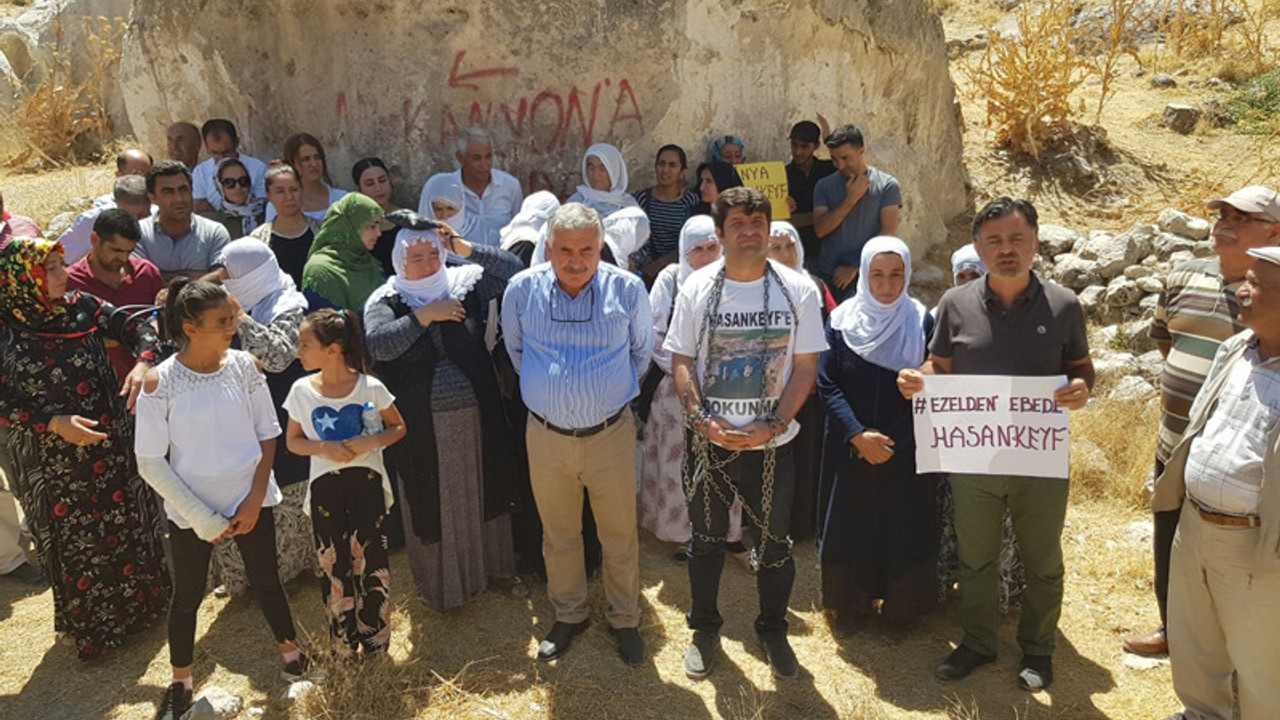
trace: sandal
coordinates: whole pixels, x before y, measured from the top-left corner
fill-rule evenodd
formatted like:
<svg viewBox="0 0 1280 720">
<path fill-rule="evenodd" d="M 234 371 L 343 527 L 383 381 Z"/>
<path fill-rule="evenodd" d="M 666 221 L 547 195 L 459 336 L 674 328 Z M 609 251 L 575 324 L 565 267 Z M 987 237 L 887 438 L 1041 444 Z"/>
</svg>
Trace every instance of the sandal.
<svg viewBox="0 0 1280 720">
<path fill-rule="evenodd" d="M 496 591 L 516 599 L 523 599 L 528 597 L 530 593 L 528 588 L 518 575 L 504 578 L 496 577 L 490 577 L 490 586 Z"/>
</svg>

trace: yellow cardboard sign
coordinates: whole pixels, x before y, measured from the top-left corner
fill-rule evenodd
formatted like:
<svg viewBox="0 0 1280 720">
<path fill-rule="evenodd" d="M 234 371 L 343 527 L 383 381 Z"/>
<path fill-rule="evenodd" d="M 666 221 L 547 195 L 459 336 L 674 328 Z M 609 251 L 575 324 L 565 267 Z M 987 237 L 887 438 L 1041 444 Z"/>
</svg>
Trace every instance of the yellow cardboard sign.
<svg viewBox="0 0 1280 720">
<path fill-rule="evenodd" d="M 739 164 L 735 167 L 744 185 L 762 191 L 770 201 L 772 206 L 772 219 L 777 220 L 789 220 L 790 212 L 788 204 L 789 188 L 784 163 L 775 161 Z"/>
</svg>

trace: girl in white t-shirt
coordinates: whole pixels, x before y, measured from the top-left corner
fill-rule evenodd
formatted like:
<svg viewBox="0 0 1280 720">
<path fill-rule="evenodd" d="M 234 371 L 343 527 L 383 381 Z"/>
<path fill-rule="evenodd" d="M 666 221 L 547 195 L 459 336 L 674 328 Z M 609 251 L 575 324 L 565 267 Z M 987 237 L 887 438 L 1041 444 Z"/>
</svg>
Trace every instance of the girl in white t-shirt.
<svg viewBox="0 0 1280 720">
<path fill-rule="evenodd" d="M 355 655 L 362 647 L 366 655 L 386 651 L 390 639 L 389 564 L 383 522 L 393 500 L 381 450 L 405 437 L 405 425 L 390 393 L 380 381 L 370 375 L 362 328 L 355 314 L 344 310 L 322 309 L 307 316 L 300 328 L 297 355 L 306 371 L 319 371 L 296 381 L 283 405 L 290 416 L 286 436 L 290 452 L 310 457 L 309 507 L 322 576 L 321 589 L 333 646 L 339 653 Z"/>
<path fill-rule="evenodd" d="M 300 679 L 310 664 L 295 643 L 296 634 L 287 599 L 280 583 L 272 508 L 281 501 L 281 493 L 271 474 L 279 425 L 266 382 L 252 355 L 229 348 L 237 331 L 239 310 L 221 285 L 178 278 L 169 285 L 163 317 L 166 333 L 182 350 L 148 372 L 137 405 L 135 443 L 140 475 L 162 496 L 170 527 L 174 588 L 169 621 L 169 645 L 173 679 L 156 717 L 178 719 L 191 704 L 193 659 L 197 612 L 205 593 L 212 546 L 230 539 L 236 542 L 245 560 L 247 576 L 282 653 L 285 680 Z"/>
</svg>

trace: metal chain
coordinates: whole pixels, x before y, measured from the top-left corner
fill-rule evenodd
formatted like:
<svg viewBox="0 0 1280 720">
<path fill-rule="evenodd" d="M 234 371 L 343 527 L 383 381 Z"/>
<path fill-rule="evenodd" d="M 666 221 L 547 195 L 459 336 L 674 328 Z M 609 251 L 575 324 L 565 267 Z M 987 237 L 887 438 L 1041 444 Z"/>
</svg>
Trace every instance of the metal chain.
<svg viewBox="0 0 1280 720">
<path fill-rule="evenodd" d="M 689 462 L 685 462 L 682 480 L 687 501 L 692 504 L 701 489 L 703 497 L 704 527 L 711 527 L 711 498 L 712 492 L 728 511 L 734 498 L 741 498 L 742 493 L 724 468 L 742 455 L 739 451 L 732 452 L 722 460 L 716 460 L 708 434 L 694 430 L 692 434 Z M 791 539 L 773 534 L 767 521 L 771 514 L 776 473 L 776 438 L 771 436 L 763 449 L 761 480 L 761 517 L 756 515 L 749 503 L 743 503 L 743 509 L 749 520 L 760 530 L 760 542 L 756 550 L 757 567 L 774 568 L 782 567 L 790 557 Z M 718 309 L 722 300 L 726 274 L 723 265 L 714 280 L 702 321 L 702 328 L 695 341 L 694 365 L 700 360 L 704 346 L 710 351 L 719 321 Z M 770 278 L 776 279 L 792 314 L 794 332 L 799 320 L 794 302 L 776 271 L 766 262 L 763 286 L 764 326 L 761 336 L 761 357 L 768 357 L 768 335 L 770 287 Z M 780 561 L 764 563 L 766 547 L 772 542 L 785 546 L 789 550 Z M 767 374 L 763 374 L 759 407 L 764 406 L 768 391 Z M 705 542 L 720 542 L 725 538 L 693 533 Z M 704 410 L 710 411 L 703 396 Z M 725 488 L 732 494 L 726 495 Z"/>
</svg>

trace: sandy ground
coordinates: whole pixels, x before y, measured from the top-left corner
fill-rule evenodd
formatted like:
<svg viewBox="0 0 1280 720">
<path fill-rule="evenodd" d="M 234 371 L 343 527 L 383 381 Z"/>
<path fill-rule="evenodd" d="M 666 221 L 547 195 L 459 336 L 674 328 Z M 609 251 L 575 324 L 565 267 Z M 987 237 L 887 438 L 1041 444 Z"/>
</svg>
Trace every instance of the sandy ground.
<svg viewBox="0 0 1280 720">
<path fill-rule="evenodd" d="M 487 593 L 460 610 L 439 615 L 408 599 L 409 573 L 402 554 L 392 555 L 393 591 L 398 603 L 392 654 L 394 666 L 369 675 L 370 692 L 386 691 L 403 696 L 403 718 L 551 718 L 581 720 L 604 718 L 1116 718 L 1161 717 L 1177 709 L 1166 663 L 1142 670 L 1125 665 L 1118 637 L 1157 621 L 1150 595 L 1145 514 L 1090 503 L 1072 506 L 1064 539 L 1068 576 L 1053 688 L 1033 695 L 1016 689 L 1015 617 L 1004 619 L 1000 660 L 959 684 L 937 681 L 931 672 L 958 639 L 955 599 L 919 624 L 902 644 L 891 644 L 874 627 L 845 642 L 834 639 L 817 608 L 819 576 L 814 548 L 798 547 L 797 587 L 792 601 L 792 640 L 805 670 L 798 680 L 774 681 L 750 630 L 755 607 L 754 581 L 740 568 L 726 568 L 722 593 L 726 655 L 708 680 L 696 682 L 684 678 L 680 664 L 688 638 L 682 615 L 688 604 L 688 574 L 655 543 L 645 543 L 641 561 L 645 615 L 641 628 L 652 658 L 646 666 L 629 670 L 615 657 L 612 639 L 602 627 L 603 596 L 598 583 L 593 584 L 594 625 L 561 660 L 549 665 L 532 660 L 536 644 L 554 619 L 541 584 L 527 601 Z M 138 635 L 112 656 L 86 665 L 76 660 L 71 650 L 53 643 L 50 591 L 31 594 L 15 582 L 0 582 L 0 717 L 149 719 L 169 677 L 163 624 Z M 285 685 L 277 678 L 278 657 L 260 614 L 249 598 L 222 600 L 210 596 L 202 608 L 197 642 L 196 686 L 219 685 L 265 711 L 265 717 L 308 717 L 279 701 Z M 322 638 L 325 628 L 316 585 L 298 580 L 288 587 L 300 629 Z M 342 713 L 330 717 L 375 717 Z M 461 693 L 443 683 L 450 678 Z"/>
</svg>

